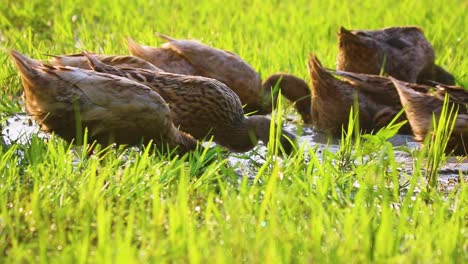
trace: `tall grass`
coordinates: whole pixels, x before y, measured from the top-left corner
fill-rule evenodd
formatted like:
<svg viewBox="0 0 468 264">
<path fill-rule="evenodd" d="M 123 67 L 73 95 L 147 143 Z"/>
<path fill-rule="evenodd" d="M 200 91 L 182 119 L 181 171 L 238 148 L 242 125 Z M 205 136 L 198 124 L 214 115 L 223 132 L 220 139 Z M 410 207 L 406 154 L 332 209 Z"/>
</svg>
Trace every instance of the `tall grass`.
<svg viewBox="0 0 468 264">
<path fill-rule="evenodd" d="M 136 149 L 110 148 L 96 150 L 99 154 L 88 157 L 86 149 L 73 146 L 54 136 L 46 140 L 34 135 L 28 143 L 0 144 L 0 262 L 123 262 L 227 262 L 272 263 L 291 262 L 310 263 L 371 262 L 462 263 L 467 261 L 466 243 L 467 188 L 462 176 L 457 189 L 447 194 L 422 189 L 424 163 L 416 159 L 411 173 L 405 172 L 388 140 L 398 130 L 395 124 L 373 135 L 360 136 L 352 122 L 338 152 L 303 146 L 292 157 L 276 158 L 273 154 L 280 150 L 273 140 L 264 159 L 254 169 L 254 180 L 239 174 L 237 167 L 226 160 L 230 154 L 217 147 L 204 149 L 182 157 L 170 157 L 159 153 L 149 145 Z M 340 25 L 350 28 L 370 28 L 406 24 L 420 25 L 435 48 L 438 62 L 455 75 L 460 84 L 467 86 L 466 34 L 467 4 L 462 1 L 299 1 L 116 1 L 3 1 L 0 7 L 0 94 L 1 120 L 20 109 L 20 82 L 5 51 L 12 47 L 37 58 L 46 58 L 45 54 L 75 53 L 85 50 L 114 54 L 127 54 L 123 38 L 130 36 L 139 42 L 151 45 L 162 43 L 153 35 L 155 31 L 182 38 L 195 38 L 217 47 L 233 51 L 253 65 L 264 76 L 279 71 L 286 71 L 307 79 L 306 56 L 311 51 L 317 53 L 326 66 L 333 66 L 336 53 L 336 31 Z M 273 120 L 283 121 L 284 110 L 272 114 Z M 276 139 L 280 135 L 272 132 L 271 137 Z"/>
</svg>

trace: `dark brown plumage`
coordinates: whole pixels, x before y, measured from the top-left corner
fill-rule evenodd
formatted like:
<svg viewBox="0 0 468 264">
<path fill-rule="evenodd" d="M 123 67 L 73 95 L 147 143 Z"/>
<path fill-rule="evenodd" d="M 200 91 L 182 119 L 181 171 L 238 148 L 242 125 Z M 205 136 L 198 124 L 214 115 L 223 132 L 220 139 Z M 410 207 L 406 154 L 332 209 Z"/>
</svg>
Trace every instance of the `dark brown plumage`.
<svg viewBox="0 0 468 264">
<path fill-rule="evenodd" d="M 395 115 L 403 109 L 399 95 L 391 79 L 387 77 L 374 75 L 334 70 L 329 71 L 339 76 L 351 84 L 362 93 L 365 94 L 366 98 L 371 101 L 382 106 L 382 110 L 374 116 L 374 120 L 382 126 L 388 124 L 393 119 Z M 430 91 L 431 87 L 425 85 L 415 84 L 404 82 L 406 86 L 410 87 L 412 89 L 422 93 L 426 93 Z M 401 127 L 399 133 L 408 134 L 412 134 L 411 126 L 407 123 Z M 407 119 L 404 113 L 396 120 L 399 122 L 407 120 Z"/>
<path fill-rule="evenodd" d="M 342 27 L 338 33 L 339 45 L 339 50 L 337 62 L 337 69 L 350 72 L 364 73 L 378 75 L 382 72 L 400 80 L 412 83 L 428 83 L 432 81 L 451 85 L 455 83 L 454 77 L 439 66 L 435 65 L 435 56 L 434 51 L 431 45 L 425 37 L 421 28 L 417 27 L 391 27 L 378 30 L 357 30 L 349 31 Z"/>
<path fill-rule="evenodd" d="M 183 153 L 195 149 L 197 143 L 191 136 L 179 131 L 172 122 L 170 109 L 160 95 L 142 84 L 118 76 L 77 68 L 46 65 L 25 56 L 16 51 L 12 50 L 10 54 L 21 76 L 23 85 L 26 110 L 35 120 L 45 132 L 55 133 L 69 142 L 76 139 L 77 135 L 83 135 L 84 129 L 88 129 L 89 139 L 105 145 L 112 143 L 132 145 L 142 143 L 149 143 L 151 139 L 160 149 L 165 149 L 166 143 L 171 148 L 178 147 L 179 153 Z"/>
<path fill-rule="evenodd" d="M 95 55 L 96 58 L 104 63 L 118 67 L 129 67 L 146 69 L 154 71 L 162 71 L 152 64 L 142 59 L 135 56 L 115 55 Z M 56 55 L 52 56 L 53 58 L 49 61 L 52 65 L 61 66 L 67 66 L 76 67 L 84 69 L 91 70 L 91 69 L 88 63 L 88 59 L 82 54 L 60 55 Z"/>
<path fill-rule="evenodd" d="M 309 99 L 310 93 L 308 85 L 302 80 L 292 75 L 283 73 L 272 75 L 262 84 L 259 74 L 247 63 L 234 53 L 211 47 L 194 40 L 179 40 L 160 34 L 157 35 L 168 41 L 159 48 L 144 46 L 135 43 L 132 39 L 128 39 L 128 48 L 133 55 L 148 61 L 158 67 L 167 72 L 189 75 L 202 76 L 215 79 L 221 81 L 234 91 L 239 97 L 241 101 L 245 105 L 245 112 L 254 112 L 257 114 L 266 114 L 271 112 L 272 108 L 272 101 L 276 102 L 276 95 L 271 95 L 272 87 L 281 79 L 279 86 L 283 95 L 292 102 L 296 102 L 298 111 L 307 123 L 310 110 Z M 300 97 L 297 96 L 299 90 Z M 306 96 L 302 95 L 304 91 Z"/>
<path fill-rule="evenodd" d="M 162 96 L 169 105 L 174 122 L 182 130 L 192 135 L 199 140 L 212 135 L 215 142 L 234 151 L 241 152 L 250 150 L 257 144 L 257 140 L 262 140 L 265 144 L 269 142 L 270 120 L 262 116 L 253 116 L 245 117 L 241 102 L 236 94 L 224 84 L 214 79 L 197 76 L 192 76 L 161 72 L 156 72 L 142 69 L 130 68 L 116 68 L 105 64 L 96 59 L 92 55 L 87 54 L 91 67 L 96 71 L 108 73 L 128 78 L 148 86 Z M 286 131 L 282 131 L 281 143 L 286 153 L 290 153 L 293 149 L 294 136 Z"/>
<path fill-rule="evenodd" d="M 428 134 L 432 133 L 432 118 L 434 114 L 438 120 L 441 113 L 445 94 L 449 95 L 449 106 L 454 106 L 458 112 L 452 133 L 450 137 L 446 151 L 449 152 L 453 151 L 458 155 L 468 155 L 468 91 L 463 89 L 444 86 L 435 87 L 438 89 L 425 93 L 419 92 L 409 87 L 403 82 L 391 78 L 397 89 L 402 104 L 405 108 L 406 115 L 412 128 L 416 141 L 423 141 Z"/>
<path fill-rule="evenodd" d="M 312 104 L 312 123 L 315 128 L 331 133 L 335 135 L 340 135 L 343 127 L 347 125 L 349 121 L 350 108 L 355 104 L 355 100 L 358 100 L 359 109 L 359 118 L 360 128 L 366 132 L 370 132 L 381 128 L 389 123 L 401 109 L 396 92 L 391 91 L 394 87 L 389 87 L 389 82 L 383 82 L 377 78 L 372 80 L 377 83 L 340 80 L 331 75 L 321 64 L 315 55 L 310 55 L 308 65 L 311 78 Z M 388 99 L 386 100 L 387 95 L 390 95 Z"/>
</svg>

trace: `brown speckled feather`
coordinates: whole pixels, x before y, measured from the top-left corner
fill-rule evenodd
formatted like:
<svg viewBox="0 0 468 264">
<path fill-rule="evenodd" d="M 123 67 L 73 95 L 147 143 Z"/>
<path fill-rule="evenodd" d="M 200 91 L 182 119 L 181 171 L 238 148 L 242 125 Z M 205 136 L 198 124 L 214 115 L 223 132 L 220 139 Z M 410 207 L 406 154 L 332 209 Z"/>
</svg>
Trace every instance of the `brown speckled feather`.
<svg viewBox="0 0 468 264">
<path fill-rule="evenodd" d="M 147 61 L 138 57 L 134 56 L 110 55 L 95 55 L 96 58 L 104 63 L 118 67 L 126 67 L 139 68 L 146 69 L 154 71 L 160 71 L 162 70 Z M 50 64 L 58 66 L 68 66 L 91 70 L 87 58 L 82 54 L 72 54 L 70 55 L 54 55 L 53 58 L 49 62 Z"/>
<path fill-rule="evenodd" d="M 108 74 L 71 67 L 42 65 L 16 51 L 11 51 L 11 56 L 21 75 L 25 96 L 26 110 L 46 132 L 54 132 L 68 141 L 74 140 L 78 132 L 83 134 L 83 128 L 88 127 L 90 139 L 105 145 L 114 142 L 120 144 L 131 144 L 146 143 L 152 140 L 158 145 L 168 144 L 173 148 L 178 146 L 181 153 L 194 149 L 197 142 L 190 136 L 180 132 L 173 125 L 169 108 L 164 100 L 156 93 L 149 88 L 131 80 Z M 76 116 L 80 116 L 81 124 L 77 121 Z"/>
<path fill-rule="evenodd" d="M 424 35 L 423 31 L 418 27 L 392 27 L 379 30 L 357 30 L 349 31 L 342 27 L 339 32 L 338 36 L 339 42 L 339 50 L 337 62 L 337 69 L 345 71 L 378 75 L 382 71 L 400 80 L 413 83 L 426 83 L 431 80 L 434 80 L 442 83 L 453 84 L 454 80 L 453 76 L 434 64 L 435 57 L 433 48 Z"/>
<path fill-rule="evenodd" d="M 153 72 L 148 70 L 128 68 L 118 69 L 95 60 L 92 55 L 88 55 L 92 67 L 97 71 L 123 76 L 141 83 L 149 87 L 161 95 L 169 104 L 174 122 L 182 130 L 199 139 L 213 136 L 215 142 L 229 148 L 234 151 L 246 151 L 255 146 L 258 139 L 268 142 L 269 126 L 270 120 L 264 117 L 257 116 L 245 118 L 241 103 L 237 95 L 224 84 L 214 79 L 196 76 L 190 76 L 161 72 Z M 287 136 L 294 140 L 294 136 L 283 132 Z M 251 137 L 250 133 L 256 134 L 256 139 Z M 288 149 L 292 147 L 290 143 L 285 145 Z"/>
<path fill-rule="evenodd" d="M 280 80 L 279 87 L 283 95 L 291 101 L 296 103 L 296 108 L 307 123 L 310 107 L 310 90 L 306 83 L 301 79 L 289 74 L 275 74 L 271 76 L 262 84 L 259 74 L 247 63 L 234 53 L 211 47 L 194 40 L 178 40 L 158 33 L 158 36 L 168 41 L 159 48 L 139 45 L 132 40 L 128 38 L 128 46 L 131 53 L 152 63 L 167 72 L 189 75 L 196 75 L 215 79 L 225 84 L 237 94 L 245 108 L 245 113 L 254 112 L 257 114 L 267 114 L 271 112 L 273 107 L 271 102 L 276 102 L 276 94 L 271 95 L 272 87 Z"/>
<path fill-rule="evenodd" d="M 248 64 L 235 54 L 219 49 L 208 46 L 196 40 L 177 40 L 160 34 L 158 35 L 168 41 L 158 49 L 152 48 L 152 54 L 157 55 L 159 60 L 166 59 L 157 63 L 149 60 L 152 64 L 159 65 L 164 70 L 175 73 L 184 74 L 180 69 L 174 69 L 167 70 L 162 66 L 171 62 L 175 57 L 167 55 L 168 60 L 160 54 L 165 53 L 171 54 L 175 53 L 183 58 L 196 70 L 194 75 L 198 75 L 215 79 L 221 81 L 234 91 L 241 99 L 244 104 L 260 104 L 261 80 L 257 72 Z M 133 47 L 129 50 L 138 57 L 140 53 L 133 53 L 137 49 L 134 43 L 128 45 Z M 149 49 L 147 46 L 142 49 Z"/>
<path fill-rule="evenodd" d="M 454 105 L 458 110 L 458 114 L 452 134 L 447 147 L 448 152 L 454 150 L 455 154 L 464 155 L 468 155 L 468 105 L 466 101 L 468 97 L 468 91 L 460 89 L 455 89 L 454 94 L 459 97 L 453 101 L 450 89 L 446 87 L 444 91 L 440 90 L 433 92 L 423 93 L 413 90 L 404 83 L 395 79 L 391 78 L 397 89 L 402 103 L 405 107 L 405 111 L 415 137 L 416 141 L 423 141 L 428 133 L 432 132 L 432 117 L 434 114 L 437 118 L 440 116 L 443 104 L 444 93 L 448 93 L 450 105 Z"/>
</svg>

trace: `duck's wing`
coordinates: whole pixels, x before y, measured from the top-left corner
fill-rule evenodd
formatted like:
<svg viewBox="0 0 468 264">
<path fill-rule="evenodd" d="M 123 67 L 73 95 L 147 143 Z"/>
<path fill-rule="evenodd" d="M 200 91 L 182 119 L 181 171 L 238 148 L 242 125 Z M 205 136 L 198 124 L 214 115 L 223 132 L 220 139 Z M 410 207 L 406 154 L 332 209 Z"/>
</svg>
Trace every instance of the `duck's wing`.
<svg viewBox="0 0 468 264">
<path fill-rule="evenodd" d="M 347 81 L 353 84 L 355 88 L 366 94 L 368 96 L 373 100 L 383 105 L 391 106 L 396 108 L 401 109 L 401 105 L 400 98 L 392 80 L 387 77 L 375 75 L 355 73 L 343 71 L 335 70 L 329 70 L 334 74 L 340 76 Z M 430 92 L 432 88 L 430 86 L 404 82 L 407 87 L 419 92 L 424 93 Z"/>
<path fill-rule="evenodd" d="M 399 98 L 397 93 L 392 83 L 388 78 L 381 76 L 366 74 L 355 73 L 343 71 L 335 70 L 331 70 L 332 73 L 341 77 L 345 80 L 351 83 L 358 89 L 362 92 L 379 99 L 379 101 L 385 102 L 391 104 L 395 104 L 399 105 Z"/>
<path fill-rule="evenodd" d="M 438 91 L 426 93 L 422 93 L 408 87 L 405 83 L 392 78 L 391 78 L 395 85 L 398 91 L 402 104 L 405 108 L 406 114 L 417 139 L 422 140 L 432 126 L 432 115 L 435 114 L 437 115 L 441 113 L 442 108 L 445 94 Z M 449 93 L 449 100 L 457 106 L 458 106 L 458 115 L 455 124 L 454 131 L 465 131 L 462 133 L 468 133 L 468 116 L 467 105 L 461 100 L 454 98 Z M 462 92 L 460 90 L 456 92 Z"/>
<path fill-rule="evenodd" d="M 221 81 L 233 90 L 241 99 L 244 104 L 256 104 L 261 103 L 261 80 L 259 74 L 254 70 L 252 66 L 247 63 L 234 53 L 208 46 L 198 41 L 192 40 L 178 40 L 165 36 L 164 39 L 169 41 L 162 46 L 163 48 L 173 50 L 185 58 L 198 71 L 201 76 L 212 78 Z"/>
<path fill-rule="evenodd" d="M 24 88 L 27 95 L 27 104 L 30 114 L 49 132 L 55 132 L 69 140 L 74 138 L 77 127 L 75 123 L 79 120 L 83 127 L 87 127 L 91 138 L 101 141 L 113 139 L 116 143 L 127 144 L 138 144 L 142 139 L 153 140 L 157 143 L 169 143 L 173 148 L 177 145 L 180 137 L 172 122 L 168 105 L 158 94 L 146 86 L 122 77 L 71 67 L 52 66 L 48 65 L 33 67 L 29 66 L 30 59 L 16 51 L 12 51 L 11 56 L 21 74 Z"/>
<path fill-rule="evenodd" d="M 188 132 L 196 138 L 203 138 L 208 135 L 212 129 L 231 129 L 233 124 L 239 124 L 244 119 L 243 114 L 242 105 L 237 95 L 224 84 L 214 79 L 196 76 L 191 76 L 175 74 L 163 72 L 154 72 L 142 69 L 128 68 L 118 69 L 109 65 L 106 65 L 93 58 L 93 56 L 89 56 L 90 63 L 96 71 L 122 76 L 146 85 L 161 95 L 170 107 L 175 124 L 179 126 L 181 130 Z"/>
<path fill-rule="evenodd" d="M 149 62 L 135 56 L 115 55 L 95 55 L 96 58 L 104 63 L 118 67 L 130 67 L 146 69 L 154 71 L 162 71 L 160 69 Z M 70 55 L 55 55 L 49 61 L 52 65 L 61 66 L 68 66 L 91 70 L 90 69 L 87 58 L 82 54 L 72 54 Z"/>
</svg>

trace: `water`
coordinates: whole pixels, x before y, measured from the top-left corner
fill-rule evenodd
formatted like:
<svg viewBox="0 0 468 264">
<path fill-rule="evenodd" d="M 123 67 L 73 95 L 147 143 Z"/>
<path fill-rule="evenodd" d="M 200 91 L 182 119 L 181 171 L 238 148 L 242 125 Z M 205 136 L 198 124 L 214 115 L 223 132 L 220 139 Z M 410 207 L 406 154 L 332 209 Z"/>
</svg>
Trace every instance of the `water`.
<svg viewBox="0 0 468 264">
<path fill-rule="evenodd" d="M 32 135 L 36 134 L 42 138 L 46 138 L 48 134 L 41 132 L 39 128 L 31 118 L 24 113 L 18 113 L 13 116 L 9 117 L 2 125 L 3 129 L 2 130 L 2 135 L 3 141 L 7 144 L 14 144 L 12 143 L 24 144 L 28 143 Z"/>
<path fill-rule="evenodd" d="M 24 144 L 28 142 L 32 135 L 36 134 L 43 138 L 47 138 L 47 135 L 39 130 L 39 128 L 33 120 L 24 113 L 18 113 L 6 120 L 3 124 L 2 136 L 3 140 L 6 144 L 11 144 L 15 143 Z M 238 175 L 251 178 L 255 176 L 257 169 L 263 164 L 266 151 L 265 147 L 262 145 L 249 152 L 240 154 L 236 153 L 229 154 L 228 163 L 235 168 Z M 468 158 L 458 160 L 452 157 L 448 161 L 439 171 L 439 189 L 446 191 L 453 190 L 457 185 L 461 175 L 466 182 L 468 179 Z M 326 148 L 330 151 L 335 152 L 339 149 L 339 140 L 336 139 L 332 140 L 328 139 L 326 135 L 315 131 L 310 127 L 306 126 L 302 128 L 301 134 L 298 138 L 299 144 L 304 144 L 308 147 L 317 147 L 316 153 L 319 153 Z M 395 146 L 405 146 L 411 148 L 415 148 L 419 147 L 419 143 L 415 142 L 410 135 L 397 135 L 389 141 Z M 408 153 L 396 150 L 395 155 L 397 161 L 406 165 L 401 170 L 411 176 L 412 170 L 413 159 Z M 283 127 L 287 130 L 294 133 L 297 132 L 297 126 L 289 122 Z"/>
</svg>

